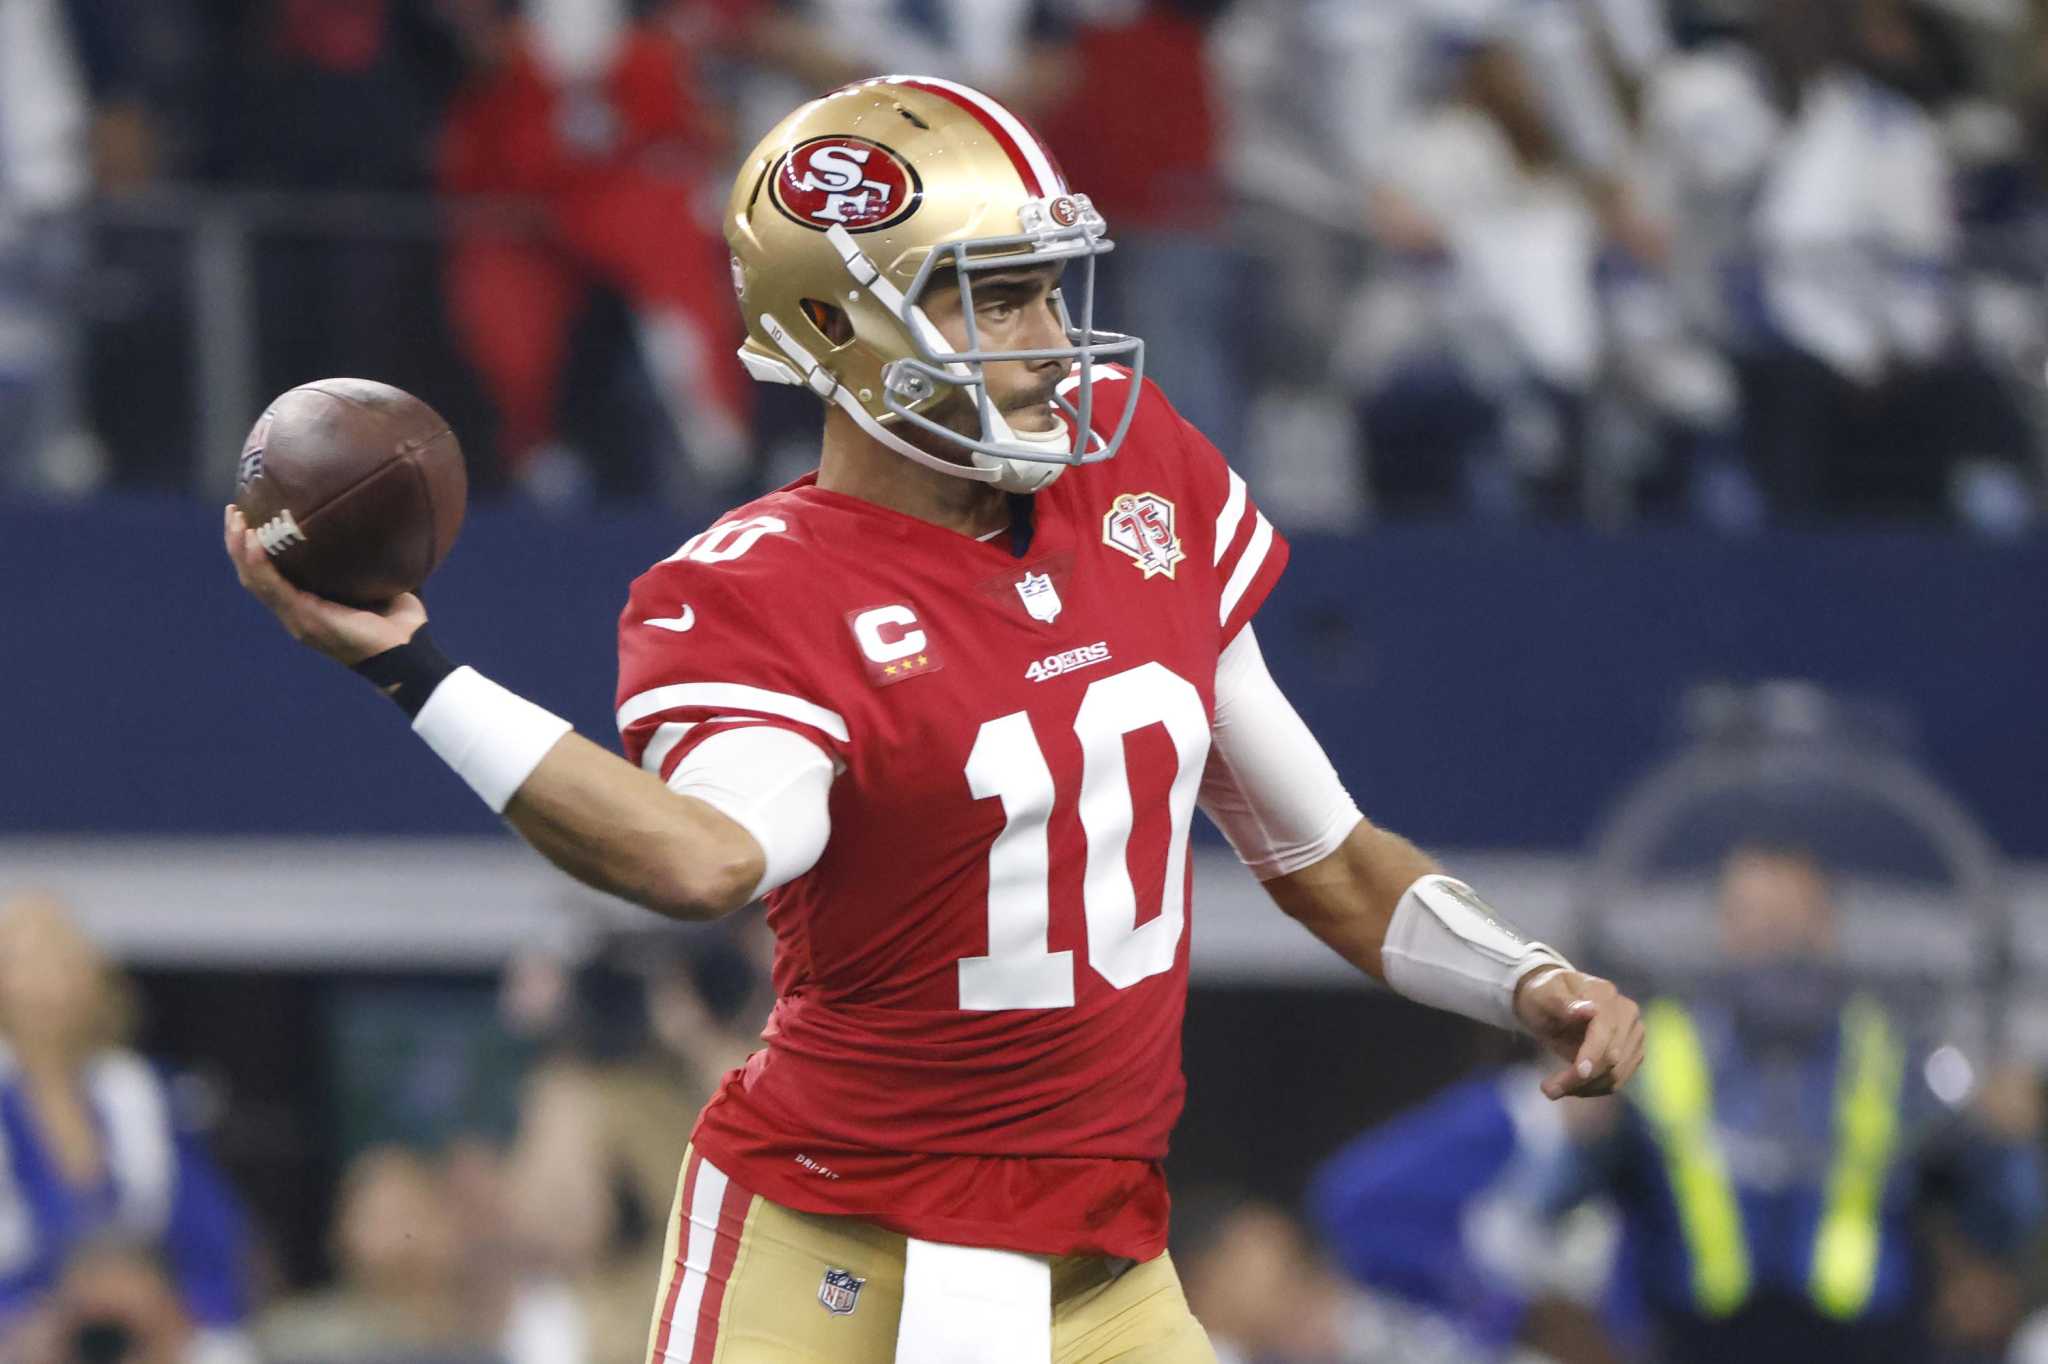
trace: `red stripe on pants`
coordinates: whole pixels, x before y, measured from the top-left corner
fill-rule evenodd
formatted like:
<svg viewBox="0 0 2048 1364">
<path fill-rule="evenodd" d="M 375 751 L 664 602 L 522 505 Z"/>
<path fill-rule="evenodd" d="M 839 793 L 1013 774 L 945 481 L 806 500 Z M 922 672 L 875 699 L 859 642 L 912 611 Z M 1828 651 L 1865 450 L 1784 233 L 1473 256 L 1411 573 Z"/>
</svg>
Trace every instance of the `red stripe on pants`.
<svg viewBox="0 0 2048 1364">
<path fill-rule="evenodd" d="M 694 1346 L 689 1364 L 712 1364 L 723 1298 L 736 1260 L 752 1195 L 729 1179 L 718 1217 L 716 1238 L 707 1272 L 707 1281 L 702 1299 Z"/>
<path fill-rule="evenodd" d="M 693 1152 L 688 1162 L 676 1212 L 678 1224 L 672 1277 L 660 1313 L 660 1323 L 651 1354 L 650 1364 L 661 1364 L 669 1346 L 673 1330 L 673 1316 L 678 1295 L 687 1272 L 685 1266 L 690 1236 L 690 1212 L 698 1173 L 703 1158 Z"/>
</svg>

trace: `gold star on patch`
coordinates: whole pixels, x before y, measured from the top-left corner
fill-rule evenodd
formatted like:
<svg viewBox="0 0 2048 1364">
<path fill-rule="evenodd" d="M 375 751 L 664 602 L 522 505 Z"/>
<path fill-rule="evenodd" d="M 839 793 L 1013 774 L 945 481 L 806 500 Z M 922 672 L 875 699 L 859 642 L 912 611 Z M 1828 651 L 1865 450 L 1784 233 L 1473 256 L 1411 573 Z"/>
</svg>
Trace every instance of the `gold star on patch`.
<svg viewBox="0 0 2048 1364">
<path fill-rule="evenodd" d="M 895 664 L 885 666 L 884 670 L 885 674 L 893 676 L 897 673 L 898 668 Z"/>
</svg>

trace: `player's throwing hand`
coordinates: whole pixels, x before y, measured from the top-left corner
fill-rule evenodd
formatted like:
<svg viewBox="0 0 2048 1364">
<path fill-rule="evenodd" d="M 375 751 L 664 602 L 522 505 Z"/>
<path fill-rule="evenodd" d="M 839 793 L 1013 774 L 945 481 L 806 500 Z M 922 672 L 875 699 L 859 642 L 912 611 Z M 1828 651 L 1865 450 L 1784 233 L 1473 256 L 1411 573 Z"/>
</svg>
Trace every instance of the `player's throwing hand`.
<svg viewBox="0 0 2048 1364">
<path fill-rule="evenodd" d="M 224 546 L 242 586 L 271 611 L 293 638 L 350 667 L 373 656 L 405 644 L 426 621 L 425 609 L 417 596 L 403 593 L 377 611 L 359 609 L 336 603 L 296 587 L 281 575 L 234 504 L 227 504 L 224 517 Z"/>
<path fill-rule="evenodd" d="M 1553 1100 L 1569 1096 L 1587 1097 L 1609 1094 L 1619 1089 L 1633 1075 L 1643 1056 L 1644 1030 L 1637 1004 L 1608 980 L 1568 969 L 1534 973 L 1517 992 L 1514 1003 L 1516 1015 L 1526 1029 L 1569 1065 L 1544 1079 L 1541 1090 Z"/>
</svg>

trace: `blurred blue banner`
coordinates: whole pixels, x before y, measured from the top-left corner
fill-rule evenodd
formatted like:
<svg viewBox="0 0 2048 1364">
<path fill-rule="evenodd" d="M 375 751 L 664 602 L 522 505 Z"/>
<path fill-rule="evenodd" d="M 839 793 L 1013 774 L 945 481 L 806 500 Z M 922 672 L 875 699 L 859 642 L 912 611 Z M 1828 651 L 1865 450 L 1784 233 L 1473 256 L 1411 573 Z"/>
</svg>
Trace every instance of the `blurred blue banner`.
<svg viewBox="0 0 2048 1364">
<path fill-rule="evenodd" d="M 2048 546 L 1997 547 L 1929 534 L 1829 533 L 1734 540 L 1687 532 L 1488 531 L 1406 526 L 1352 540 L 1299 538 L 1292 568 L 1257 625 L 1272 668 L 1327 746 L 1368 814 L 1425 842 L 1458 847 L 1577 848 L 1622 789 L 1677 740 L 1677 702 L 1695 682 L 1795 677 L 1897 704 L 1916 724 L 1920 756 L 2014 855 L 2048 856 L 2048 828 L 2036 805 L 2048 746 L 2042 699 L 2048 687 Z M 0 563 L 10 571 L 0 683 L 6 739 L 0 774 L 0 833 L 488 834 L 496 823 L 362 682 L 292 645 L 236 586 L 219 548 L 218 509 L 182 501 L 111 500 L 79 508 L 0 508 Z M 614 627 L 630 579 L 701 527 L 661 514 L 553 518 L 527 510 L 479 510 L 426 596 L 447 652 L 571 718 L 585 735 L 613 745 Z"/>
</svg>

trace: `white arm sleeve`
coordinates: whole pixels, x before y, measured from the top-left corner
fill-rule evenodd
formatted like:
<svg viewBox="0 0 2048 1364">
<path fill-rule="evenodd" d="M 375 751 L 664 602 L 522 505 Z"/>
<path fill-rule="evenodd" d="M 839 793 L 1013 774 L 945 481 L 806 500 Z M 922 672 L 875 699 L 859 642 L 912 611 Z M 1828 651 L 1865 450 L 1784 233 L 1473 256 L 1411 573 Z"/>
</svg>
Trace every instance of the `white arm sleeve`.
<svg viewBox="0 0 2048 1364">
<path fill-rule="evenodd" d="M 1211 752 L 1200 789 L 1199 804 L 1223 832 L 1243 862 L 1261 882 L 1302 869 L 1333 853 L 1363 818 L 1324 752 L 1268 672 L 1251 627 L 1247 624 L 1224 650 L 1218 662 Z"/>
<path fill-rule="evenodd" d="M 1318 744 L 1271 677 L 1247 625 L 1219 658 L 1211 754 L 1200 791 L 1200 805 L 1223 831 L 1247 866 L 1263 881 L 1305 868 L 1334 852 L 1363 818 Z M 1420 878 L 1402 897 L 1386 933 L 1381 953 L 1388 985 L 1407 998 L 1503 1027 L 1515 1027 L 1514 988 L 1525 974 L 1541 966 L 1569 967 L 1563 958 L 1541 942 L 1527 942 L 1501 922 L 1465 884 L 1440 874 Z"/>
<path fill-rule="evenodd" d="M 813 867 L 827 844 L 830 829 L 828 792 L 835 772 L 831 758 L 812 742 L 789 730 L 765 724 L 727 730 L 710 737 L 685 756 L 668 780 L 669 789 L 704 801 L 743 827 L 762 849 L 767 867 L 751 898 L 756 898 L 799 877 Z"/>
</svg>

